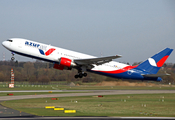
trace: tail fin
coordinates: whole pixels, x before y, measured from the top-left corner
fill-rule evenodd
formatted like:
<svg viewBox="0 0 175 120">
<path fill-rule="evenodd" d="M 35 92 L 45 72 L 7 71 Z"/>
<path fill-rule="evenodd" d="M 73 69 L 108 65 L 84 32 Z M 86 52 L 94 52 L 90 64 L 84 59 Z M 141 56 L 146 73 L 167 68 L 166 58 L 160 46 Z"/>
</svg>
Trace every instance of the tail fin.
<svg viewBox="0 0 175 120">
<path fill-rule="evenodd" d="M 152 58 L 148 58 L 148 59 L 137 66 L 138 69 L 141 69 L 145 71 L 150 73 L 151 74 L 156 74 L 162 66 L 173 50 L 174 49 L 167 48 L 165 49 L 151 57 Z"/>
</svg>

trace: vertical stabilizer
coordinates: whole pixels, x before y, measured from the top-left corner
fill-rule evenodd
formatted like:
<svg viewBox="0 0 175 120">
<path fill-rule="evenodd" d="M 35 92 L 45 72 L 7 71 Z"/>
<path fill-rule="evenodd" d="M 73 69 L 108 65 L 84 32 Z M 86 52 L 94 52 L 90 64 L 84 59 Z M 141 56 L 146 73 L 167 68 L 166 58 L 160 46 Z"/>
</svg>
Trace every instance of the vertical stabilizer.
<svg viewBox="0 0 175 120">
<path fill-rule="evenodd" d="M 156 74 L 162 66 L 169 56 L 173 50 L 174 49 L 167 48 L 165 49 L 151 57 L 152 58 L 148 58 L 146 61 L 142 62 L 140 65 L 139 64 L 137 68 L 150 73 L 151 74 Z"/>
</svg>

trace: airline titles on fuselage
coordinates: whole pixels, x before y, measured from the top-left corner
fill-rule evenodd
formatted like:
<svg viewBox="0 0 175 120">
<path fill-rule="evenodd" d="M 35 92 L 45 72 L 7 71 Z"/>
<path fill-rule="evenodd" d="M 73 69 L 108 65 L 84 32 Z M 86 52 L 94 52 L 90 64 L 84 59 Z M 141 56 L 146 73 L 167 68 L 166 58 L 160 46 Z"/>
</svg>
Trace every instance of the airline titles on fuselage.
<svg viewBox="0 0 175 120">
<path fill-rule="evenodd" d="M 47 50 L 47 46 L 46 45 L 42 45 L 35 43 L 27 41 L 25 43 L 26 46 L 36 47 L 35 48 L 41 49 L 46 51 Z"/>
</svg>

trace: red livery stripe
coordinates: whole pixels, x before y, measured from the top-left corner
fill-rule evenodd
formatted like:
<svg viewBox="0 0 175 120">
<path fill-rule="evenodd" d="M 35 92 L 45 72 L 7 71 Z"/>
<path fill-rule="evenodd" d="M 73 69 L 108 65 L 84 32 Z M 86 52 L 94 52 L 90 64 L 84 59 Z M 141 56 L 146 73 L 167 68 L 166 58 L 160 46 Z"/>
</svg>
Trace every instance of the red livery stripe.
<svg viewBox="0 0 175 120">
<path fill-rule="evenodd" d="M 47 56 L 51 54 L 55 49 L 53 48 L 49 49 L 45 54 Z"/>
<path fill-rule="evenodd" d="M 113 74 L 117 74 L 125 72 L 129 70 L 137 67 L 139 65 L 135 66 L 127 66 L 121 69 L 112 71 L 98 71 L 100 72 Z M 94 71 L 96 71 L 95 69 Z"/>
<path fill-rule="evenodd" d="M 157 62 L 157 67 L 162 67 L 162 66 L 166 60 L 169 56 L 164 56 L 162 59 Z"/>
</svg>

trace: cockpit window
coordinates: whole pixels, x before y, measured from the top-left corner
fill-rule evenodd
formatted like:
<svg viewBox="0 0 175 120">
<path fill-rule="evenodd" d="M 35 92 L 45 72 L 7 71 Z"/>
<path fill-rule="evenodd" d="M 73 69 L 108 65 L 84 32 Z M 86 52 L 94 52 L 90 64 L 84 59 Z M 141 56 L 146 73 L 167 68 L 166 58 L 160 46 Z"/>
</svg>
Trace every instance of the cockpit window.
<svg viewBox="0 0 175 120">
<path fill-rule="evenodd" d="M 13 40 L 12 40 L 8 40 L 6 41 L 13 42 Z"/>
</svg>

